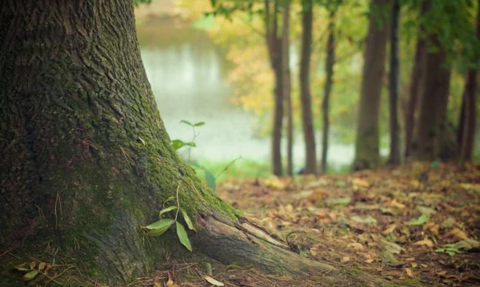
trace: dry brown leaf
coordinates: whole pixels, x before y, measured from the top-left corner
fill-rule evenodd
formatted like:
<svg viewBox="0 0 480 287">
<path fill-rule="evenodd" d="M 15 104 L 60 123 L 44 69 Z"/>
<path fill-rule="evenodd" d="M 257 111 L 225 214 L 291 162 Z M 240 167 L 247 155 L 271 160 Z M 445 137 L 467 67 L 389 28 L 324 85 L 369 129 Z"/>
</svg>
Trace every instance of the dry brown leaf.
<svg viewBox="0 0 480 287">
<path fill-rule="evenodd" d="M 431 239 L 426 238 L 425 239 L 415 242 L 414 245 L 425 245 L 429 247 L 433 247 L 434 245 L 433 241 L 429 240 Z"/>
<path fill-rule="evenodd" d="M 356 243 L 350 243 L 346 246 L 349 248 L 351 248 L 358 251 L 359 250 L 363 250 L 366 248 L 360 243 L 354 242 Z"/>
<path fill-rule="evenodd" d="M 457 228 L 455 228 L 446 234 L 447 237 L 452 237 L 457 239 L 462 240 L 466 238 L 468 238 L 467 234 L 463 231 Z"/>
<path fill-rule="evenodd" d="M 172 287 L 176 287 L 177 286 L 172 279 L 171 275 L 170 273 L 166 274 L 168 275 L 168 279 L 165 285 L 168 286 Z"/>
<path fill-rule="evenodd" d="M 395 223 L 393 224 L 391 224 L 381 233 L 385 235 L 392 233 L 395 229 L 397 227 Z"/>
<path fill-rule="evenodd" d="M 204 278 L 206 281 L 215 286 L 225 286 L 225 284 L 207 275 L 205 275 Z"/>
<path fill-rule="evenodd" d="M 341 263 L 345 263 L 350 261 L 352 259 L 348 256 L 344 256 L 341 260 Z"/>
<path fill-rule="evenodd" d="M 370 183 L 367 181 L 362 179 L 356 178 L 355 177 L 352 181 L 352 183 L 354 186 L 366 188 L 370 187 Z"/>
<path fill-rule="evenodd" d="M 405 271 L 407 275 L 411 278 L 415 277 L 414 276 L 414 274 L 412 270 L 408 268 L 406 268 Z"/>
<path fill-rule="evenodd" d="M 393 199 L 389 204 L 390 206 L 395 207 L 400 209 L 404 209 L 406 206 L 406 205 L 396 201 L 396 199 Z"/>
</svg>

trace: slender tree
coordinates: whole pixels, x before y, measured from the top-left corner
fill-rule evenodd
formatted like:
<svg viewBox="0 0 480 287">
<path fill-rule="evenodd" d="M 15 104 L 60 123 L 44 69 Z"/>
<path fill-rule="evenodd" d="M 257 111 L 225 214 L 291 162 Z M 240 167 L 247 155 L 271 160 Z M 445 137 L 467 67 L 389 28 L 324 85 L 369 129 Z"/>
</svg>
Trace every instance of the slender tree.
<svg viewBox="0 0 480 287">
<path fill-rule="evenodd" d="M 41 254 L 43 260 L 68 262 L 73 258 L 78 258 L 74 263 L 84 275 L 115 286 L 124 286 L 136 277 L 152 271 L 157 266 L 165 263 L 165 252 L 179 259 L 188 258 L 190 253 L 180 244 L 174 230 L 170 230 L 160 237 L 145 237 L 139 227 L 158 219 L 158 211 L 170 197 L 191 217 L 198 233 L 188 232 L 193 244 L 193 253 L 213 258 L 221 262 L 248 265 L 276 274 L 294 275 L 298 272 L 330 272 L 324 279 L 334 283 L 340 274 L 332 267 L 303 258 L 292 252 L 287 244 L 268 235 L 247 221 L 199 182 L 191 168 L 183 163 L 172 149 L 143 67 L 137 42 L 132 1 L 95 0 L 57 1 L 8 0 L 0 11 L 0 153 L 0 249 L 15 252 L 20 260 Z M 0 282 L 6 286 L 18 286 L 18 277 L 9 281 L 13 273 L 1 272 Z M 1 266 L 11 264 L 12 258 L 1 256 Z"/>
<path fill-rule="evenodd" d="M 283 9 L 283 22 L 282 45 L 282 73 L 283 77 L 282 81 L 283 87 L 283 95 L 286 105 L 287 129 L 287 174 L 292 176 L 294 168 L 293 165 L 293 114 L 292 110 L 291 87 L 291 75 L 289 61 L 290 63 L 289 51 L 289 47 L 290 43 L 289 38 L 290 29 L 289 27 L 290 9 L 290 5 L 289 1 L 285 1 Z"/>
<path fill-rule="evenodd" d="M 274 93 L 274 105 L 273 116 L 272 137 L 271 162 L 273 175 L 283 175 L 281 148 L 282 131 L 284 111 L 283 100 L 283 85 L 282 81 L 283 77 L 282 60 L 282 40 L 278 35 L 278 12 L 279 0 L 273 0 L 273 11 L 272 8 L 272 4 L 269 0 L 265 0 L 265 32 L 267 48 L 272 69 L 274 73 L 275 84 Z"/>
<path fill-rule="evenodd" d="M 475 69 L 471 68 L 467 71 L 462 101 L 462 109 L 460 115 L 459 127 L 458 130 L 457 143 L 460 148 L 460 158 L 462 162 L 471 161 L 473 155 L 475 135 L 477 117 L 477 113 L 476 109 L 477 105 L 477 74 Z M 480 0 L 477 5 L 476 32 L 476 36 L 480 41 Z M 477 60 L 480 55 L 477 54 Z"/>
<path fill-rule="evenodd" d="M 353 166 L 354 170 L 373 168 L 379 164 L 379 115 L 380 101 L 384 71 L 387 36 L 388 32 L 385 20 L 381 16 L 381 11 L 386 8 L 387 1 L 383 0 L 372 0 L 369 19 L 369 26 L 364 55 L 364 63 L 362 77 L 357 133 L 355 147 L 355 160 Z"/>
<path fill-rule="evenodd" d="M 390 153 L 388 163 L 394 165 L 398 165 L 400 162 L 400 143 L 399 134 L 398 111 L 398 100 L 399 78 L 399 29 L 400 7 L 399 0 L 392 0 L 390 34 L 390 76 L 389 98 L 390 116 Z"/>
<path fill-rule="evenodd" d="M 310 65 L 311 57 L 312 35 L 313 11 L 313 0 L 302 0 L 302 30 L 303 28 L 302 37 L 302 41 L 301 56 L 299 82 L 300 80 L 301 96 L 302 118 L 302 122 L 306 153 L 305 174 L 314 174 L 317 172 L 316 163 L 316 150 L 312 111 L 310 84 Z"/>
<path fill-rule="evenodd" d="M 320 165 L 322 174 L 327 172 L 327 160 L 329 139 L 330 119 L 329 121 L 330 102 L 331 92 L 333 83 L 333 79 L 335 59 L 335 16 L 337 11 L 337 7 L 334 8 L 330 8 L 329 17 L 328 33 L 328 37 L 326 49 L 326 57 L 325 66 L 326 74 L 324 90 L 324 97 L 321 108 L 323 117 L 322 144 L 321 163 Z"/>
</svg>

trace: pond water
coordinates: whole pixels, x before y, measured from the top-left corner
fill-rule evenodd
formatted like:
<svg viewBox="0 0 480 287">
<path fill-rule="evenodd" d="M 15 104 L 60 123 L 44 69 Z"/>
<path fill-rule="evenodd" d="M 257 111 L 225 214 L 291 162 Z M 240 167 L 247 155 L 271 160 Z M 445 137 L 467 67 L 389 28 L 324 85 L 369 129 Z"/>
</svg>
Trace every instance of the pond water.
<svg viewBox="0 0 480 287">
<path fill-rule="evenodd" d="M 193 130 L 179 121 L 186 120 L 193 123 L 203 121 L 205 125 L 197 129 L 198 135 L 195 140 L 197 147 L 191 150 L 191 158 L 195 160 L 227 161 L 240 157 L 260 161 L 269 162 L 270 139 L 257 137 L 253 124 L 255 116 L 239 107 L 232 104 L 233 89 L 228 86 L 227 76 L 230 66 L 220 48 L 210 39 L 205 31 L 195 29 L 188 25 L 169 20 L 160 22 L 156 24 L 142 25 L 137 28 L 143 62 L 150 82 L 163 120 L 171 139 L 180 139 L 184 141 L 190 141 L 193 136 Z M 354 152 L 352 145 L 341 145 L 335 144 L 330 147 L 329 161 L 336 165 L 345 165 L 350 163 L 353 158 Z M 303 143 L 299 134 L 294 147 L 294 160 L 297 167 L 301 167 L 305 155 Z"/>
</svg>

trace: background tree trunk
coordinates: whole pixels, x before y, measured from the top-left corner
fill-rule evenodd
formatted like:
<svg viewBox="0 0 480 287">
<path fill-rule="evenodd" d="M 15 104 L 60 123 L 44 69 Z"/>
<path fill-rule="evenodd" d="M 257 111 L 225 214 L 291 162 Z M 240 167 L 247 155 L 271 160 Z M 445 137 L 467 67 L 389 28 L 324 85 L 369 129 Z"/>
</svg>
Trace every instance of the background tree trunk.
<svg viewBox="0 0 480 287">
<path fill-rule="evenodd" d="M 324 98 L 322 104 L 323 123 L 322 138 L 322 146 L 321 163 L 320 165 L 322 174 L 327 172 L 327 157 L 328 153 L 329 133 L 330 126 L 329 115 L 330 96 L 332 88 L 333 82 L 333 78 L 335 59 L 335 21 L 336 7 L 330 11 L 329 18 L 328 34 L 326 60 L 326 74 L 324 90 Z"/>
<path fill-rule="evenodd" d="M 405 158 L 409 158 L 411 154 L 411 148 L 413 137 L 415 133 L 415 116 L 419 100 L 419 96 L 422 92 L 423 84 L 423 80 L 425 76 L 425 71 L 424 69 L 425 63 L 426 45 L 424 40 L 419 38 L 417 41 L 414 62 L 414 66 L 411 75 L 410 97 L 409 99 L 406 118 L 405 129 Z"/>
<path fill-rule="evenodd" d="M 289 46 L 290 44 L 289 39 L 290 27 L 289 29 L 290 8 L 290 4 L 288 1 L 284 4 L 283 17 L 283 24 L 282 47 L 282 59 L 283 87 L 284 99 L 286 104 L 287 114 L 286 112 L 287 120 L 287 174 L 293 177 L 293 169 L 294 171 L 293 162 L 293 114 L 292 110 L 291 87 L 291 75 L 290 71 L 289 58 Z"/>
<path fill-rule="evenodd" d="M 116 286 L 128 283 L 166 261 L 165 252 L 181 260 L 190 257 L 171 230 L 159 237 L 145 237 L 138 228 L 155 220 L 166 198 L 174 196 L 195 222 L 198 234 L 191 234 L 194 254 L 202 253 L 225 264 L 245 264 L 275 274 L 294 275 L 304 272 L 327 272 L 338 275 L 333 267 L 303 258 L 291 251 L 287 244 L 268 235 L 247 221 L 198 181 L 192 168 L 181 162 L 171 147 L 142 64 L 135 33 L 132 1 L 64 1 L 50 2 L 23 0 L 10 0 L 0 12 L 0 150 L 2 157 L 0 166 L 0 249 L 17 253 L 19 261 L 40 254 L 45 262 L 74 262 L 84 276 Z M 16 264 L 4 255 L 0 265 Z M 51 255 L 45 251 L 45 246 L 56 251 Z M 4 283 L 5 275 L 2 271 L 0 281 Z"/>
<path fill-rule="evenodd" d="M 369 28 L 366 43 L 364 58 L 364 62 L 358 118 L 357 137 L 356 135 L 354 170 L 373 168 L 379 165 L 379 130 L 378 126 L 380 101 L 384 71 L 387 36 L 386 22 L 377 10 L 385 8 L 387 1 L 383 0 L 372 0 L 371 6 L 382 6 L 378 9 L 370 9 L 370 13 Z"/>
<path fill-rule="evenodd" d="M 302 122 L 306 153 L 305 174 L 316 174 L 317 171 L 316 166 L 316 157 L 315 138 L 313 124 L 310 84 L 310 62 L 311 56 L 312 34 L 313 10 L 313 0 L 303 0 L 302 3 L 303 10 L 302 17 L 302 46 L 301 51 L 300 74 L 301 99 L 302 115 Z"/>
<path fill-rule="evenodd" d="M 460 158 L 462 162 L 471 161 L 473 156 L 476 126 L 477 116 L 477 75 L 476 70 L 471 68 L 467 72 L 462 103 L 462 108 L 460 122 L 458 130 L 459 135 L 457 144 L 460 148 Z M 480 38 L 480 1 L 478 1 L 477 8 L 476 31 L 478 40 Z"/>
<path fill-rule="evenodd" d="M 272 69 L 274 73 L 275 88 L 274 89 L 274 106 L 273 115 L 272 138 L 272 149 L 271 153 L 272 165 L 272 170 L 273 174 L 280 176 L 283 172 L 281 150 L 282 129 L 284 108 L 283 105 L 283 87 L 282 80 L 283 76 L 282 67 L 282 40 L 278 36 L 278 23 L 277 19 L 278 9 L 278 0 L 274 0 L 272 12 L 270 0 L 265 0 L 265 13 L 266 35 L 266 40 L 268 52 Z"/>
<path fill-rule="evenodd" d="M 390 43 L 391 47 L 390 56 L 390 85 L 389 89 L 390 95 L 389 101 L 390 109 L 390 153 L 388 161 L 389 164 L 396 165 L 400 164 L 400 143 L 399 134 L 398 111 L 398 101 L 399 79 L 399 28 L 400 6 L 399 0 L 392 0 Z"/>
<path fill-rule="evenodd" d="M 437 159 L 440 155 L 440 142 L 445 139 L 440 135 L 441 130 L 447 135 L 446 126 L 446 111 L 448 103 L 448 99 L 450 76 L 450 69 L 447 65 L 446 60 L 446 53 L 440 44 L 436 36 L 430 35 L 431 41 L 440 51 L 438 52 L 428 51 L 426 55 L 426 71 L 428 71 L 425 76 L 424 89 L 420 105 L 420 112 L 417 124 L 418 129 L 416 139 L 412 149 L 412 158 L 415 160 L 427 160 L 429 161 Z"/>
</svg>

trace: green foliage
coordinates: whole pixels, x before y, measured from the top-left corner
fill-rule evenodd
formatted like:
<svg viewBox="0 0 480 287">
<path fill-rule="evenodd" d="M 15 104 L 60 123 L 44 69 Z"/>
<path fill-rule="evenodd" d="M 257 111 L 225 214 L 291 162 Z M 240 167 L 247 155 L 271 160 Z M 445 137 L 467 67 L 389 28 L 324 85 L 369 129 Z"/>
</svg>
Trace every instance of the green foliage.
<svg viewBox="0 0 480 287">
<path fill-rule="evenodd" d="M 181 244 L 185 246 L 189 251 L 192 251 L 192 247 L 189 239 L 188 234 L 183 224 L 177 220 L 180 218 L 178 216 L 180 212 L 188 228 L 196 232 L 196 230 L 191 219 L 187 213 L 184 209 L 180 207 L 179 196 L 180 184 L 179 184 L 176 191 L 176 205 L 164 208 L 159 211 L 159 220 L 151 224 L 146 226 L 142 226 L 143 231 L 146 236 L 159 236 L 165 233 L 175 224 L 176 228 L 176 233 Z M 175 210 L 175 215 L 173 219 L 171 218 L 161 218 L 166 214 Z M 163 203 L 165 204 L 175 199 L 175 197 L 170 197 Z"/>
</svg>

